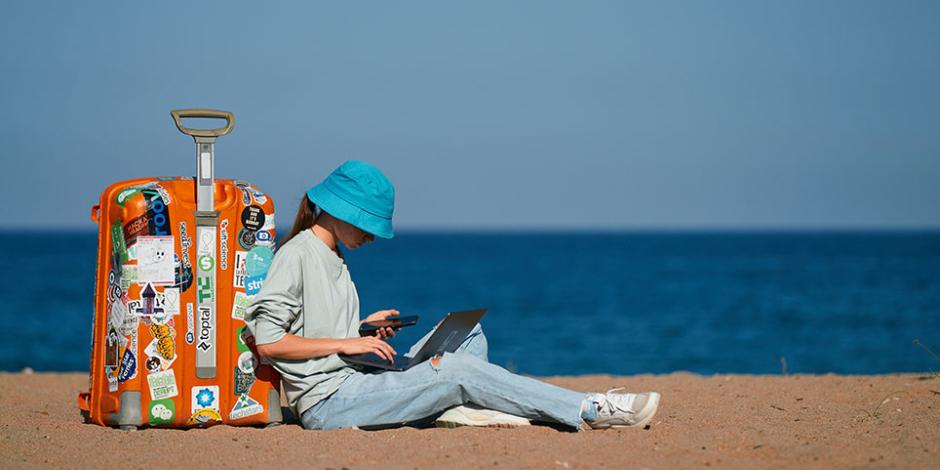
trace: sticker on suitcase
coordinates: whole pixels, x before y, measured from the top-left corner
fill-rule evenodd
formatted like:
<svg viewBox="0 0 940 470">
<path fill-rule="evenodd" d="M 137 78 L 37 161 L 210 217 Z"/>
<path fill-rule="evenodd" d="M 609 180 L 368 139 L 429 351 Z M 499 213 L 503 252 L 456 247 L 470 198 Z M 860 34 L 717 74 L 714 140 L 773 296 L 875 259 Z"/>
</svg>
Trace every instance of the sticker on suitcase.
<svg viewBox="0 0 940 470">
<path fill-rule="evenodd" d="M 208 386 L 197 386 L 191 388 L 191 413 L 195 414 L 204 409 L 212 409 L 219 413 L 219 386 L 215 385 Z"/>
<path fill-rule="evenodd" d="M 201 303 L 204 302 L 210 302 L 214 301 L 214 292 L 212 278 L 207 276 L 200 276 L 197 280 L 197 302 Z"/>
<path fill-rule="evenodd" d="M 219 266 L 221 270 L 227 270 L 228 266 L 228 241 L 229 237 L 228 232 L 228 226 L 229 224 L 228 219 L 223 219 L 220 224 L 219 232 L 220 238 L 220 243 Z"/>
<path fill-rule="evenodd" d="M 138 236 L 137 241 L 137 255 L 138 259 L 137 278 L 137 283 L 170 284 L 176 284 L 176 271 L 174 263 L 174 238 L 171 234 L 167 236 Z"/>
<path fill-rule="evenodd" d="M 156 358 L 160 360 L 160 370 L 168 370 L 177 357 L 175 338 L 175 330 L 171 325 L 153 323 L 149 326 L 151 334 L 154 338 L 145 350 L 145 353 L 152 358 Z"/>
<path fill-rule="evenodd" d="M 275 228 L 275 215 L 273 212 L 269 214 L 266 214 L 265 221 L 260 230 L 267 231 L 273 231 Z"/>
<path fill-rule="evenodd" d="M 151 401 L 149 408 L 149 424 L 153 426 L 171 424 L 175 418 L 175 402 L 169 399 Z"/>
<path fill-rule="evenodd" d="M 267 202 L 267 196 L 263 192 L 252 186 L 249 186 L 249 190 L 251 193 L 251 195 L 255 202 L 262 205 Z"/>
<path fill-rule="evenodd" d="M 188 235 L 187 226 L 184 221 L 180 221 L 179 226 L 179 233 L 182 257 L 178 260 L 179 266 L 179 279 L 176 285 L 184 292 L 189 288 L 192 283 L 193 275 L 189 250 L 192 245 L 192 241 Z"/>
<path fill-rule="evenodd" d="M 245 250 L 249 250 L 255 246 L 256 242 L 256 232 L 247 228 L 243 228 L 239 231 L 238 238 L 238 243 L 241 248 Z"/>
<path fill-rule="evenodd" d="M 129 332 L 123 331 L 124 326 L 129 313 L 125 304 L 122 299 L 118 299 L 110 304 L 109 309 L 109 316 L 108 314 L 109 323 L 122 334 L 126 334 Z"/>
<path fill-rule="evenodd" d="M 114 254 L 117 256 L 117 261 L 122 264 L 127 262 L 128 258 L 127 253 L 127 248 L 123 229 L 119 220 L 111 226 L 112 246 Z"/>
<path fill-rule="evenodd" d="M 123 352 L 120 367 L 117 374 L 119 384 L 137 377 L 139 368 L 138 359 L 138 347 L 137 316 L 130 315 L 125 318 L 125 323 L 119 328 L 119 332 L 126 335 L 126 346 Z M 132 321 L 127 320 L 129 317 Z M 133 324 L 133 328 L 129 327 Z"/>
<path fill-rule="evenodd" d="M 163 187 L 156 186 L 157 190 L 144 190 L 142 191 L 147 201 L 147 208 L 148 228 L 151 235 L 171 235 L 171 226 L 167 204 L 169 204 L 169 196 Z"/>
<path fill-rule="evenodd" d="M 162 310 L 167 317 L 179 315 L 180 311 L 180 292 L 178 288 L 165 287 L 162 292 L 156 292 L 155 305 Z"/>
<path fill-rule="evenodd" d="M 174 397 L 178 395 L 178 391 L 173 368 L 162 372 L 151 373 L 147 376 L 149 389 L 152 400 L 160 400 Z"/>
<path fill-rule="evenodd" d="M 121 336 L 113 325 L 109 325 L 105 340 L 106 341 L 105 356 L 105 367 L 112 368 L 118 367 L 119 363 L 119 350 L 121 346 Z"/>
<path fill-rule="evenodd" d="M 127 201 L 134 196 L 140 193 L 140 188 L 135 187 L 131 187 L 123 190 L 116 195 L 115 201 L 119 206 L 124 207 Z"/>
<path fill-rule="evenodd" d="M 195 336 L 194 329 L 194 309 L 192 303 L 187 303 L 187 332 L 185 338 L 186 343 L 191 345 L 194 341 Z"/>
<path fill-rule="evenodd" d="M 246 373 L 236 366 L 234 369 L 234 383 L 233 394 L 238 395 L 249 392 L 257 377 L 252 373 Z"/>
<path fill-rule="evenodd" d="M 137 270 L 137 265 L 125 264 L 121 266 L 121 280 L 120 285 L 124 291 L 127 291 L 131 284 L 136 284 L 138 279 Z"/>
<path fill-rule="evenodd" d="M 245 352 L 251 350 L 254 344 L 254 338 L 246 326 L 241 326 L 236 332 L 235 337 L 236 347 L 239 353 Z"/>
<path fill-rule="evenodd" d="M 244 321 L 248 306 L 250 306 L 251 298 L 243 292 L 236 291 L 233 303 L 232 313 L 231 318 Z"/>
<path fill-rule="evenodd" d="M 271 231 L 264 230 L 260 230 L 255 233 L 255 243 L 256 247 L 272 247 L 274 243 L 274 236 Z"/>
<path fill-rule="evenodd" d="M 201 425 L 216 421 L 222 421 L 220 413 L 219 402 L 219 387 L 214 385 L 212 386 L 199 386 L 191 388 L 191 409 L 192 415 L 186 424 L 190 425 Z"/>
<path fill-rule="evenodd" d="M 137 358 L 128 347 L 124 352 L 118 374 L 118 381 L 122 383 L 136 376 L 137 372 Z"/>
<path fill-rule="evenodd" d="M 212 331 L 213 333 L 213 312 L 210 306 L 197 306 L 199 316 L 198 337 L 198 342 L 196 347 L 200 350 L 207 352 L 212 349 L 214 345 Z"/>
<path fill-rule="evenodd" d="M 146 214 L 137 217 L 127 222 L 123 227 L 125 242 L 128 249 L 133 246 L 136 248 L 137 237 L 145 235 L 149 235 L 149 222 Z M 131 259 L 129 253 L 129 259 Z"/>
<path fill-rule="evenodd" d="M 256 205 L 251 205 L 243 209 L 241 216 L 242 225 L 247 229 L 253 232 L 258 231 L 264 225 L 266 216 L 261 207 Z"/>
<path fill-rule="evenodd" d="M 263 246 L 256 246 L 247 253 L 245 267 L 246 271 L 249 276 L 262 276 L 266 275 L 272 261 L 274 253 L 269 247 Z"/>
<path fill-rule="evenodd" d="M 157 306 L 155 298 L 156 300 L 157 293 L 152 284 L 147 283 L 141 292 L 139 306 L 132 312 L 143 317 L 150 317 L 164 313 L 163 308 Z"/>
<path fill-rule="evenodd" d="M 263 413 L 264 409 L 262 405 L 250 397 L 247 393 L 242 393 L 239 397 L 229 415 L 229 419 L 236 420 L 250 416 Z"/>
<path fill-rule="evenodd" d="M 265 278 L 262 274 L 262 276 L 252 276 L 245 279 L 245 291 L 247 295 L 252 296 L 256 295 L 261 290 Z"/>
<path fill-rule="evenodd" d="M 235 254 L 234 276 L 233 277 L 234 280 L 233 287 L 244 289 L 245 285 L 244 282 L 246 277 L 248 276 L 246 262 L 247 264 L 247 251 L 236 251 Z"/>
</svg>

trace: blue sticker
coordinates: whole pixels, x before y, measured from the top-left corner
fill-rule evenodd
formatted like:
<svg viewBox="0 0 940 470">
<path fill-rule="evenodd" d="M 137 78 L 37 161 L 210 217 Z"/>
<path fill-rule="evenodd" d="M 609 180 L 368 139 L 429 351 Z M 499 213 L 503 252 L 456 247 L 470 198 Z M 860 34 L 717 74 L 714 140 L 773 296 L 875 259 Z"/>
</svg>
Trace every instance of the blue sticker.
<svg viewBox="0 0 940 470">
<path fill-rule="evenodd" d="M 261 244 L 268 244 L 273 241 L 273 236 L 270 231 L 260 230 L 255 233 L 256 241 Z"/>
<path fill-rule="evenodd" d="M 255 374 L 246 373 L 238 367 L 234 367 L 234 386 L 233 390 L 235 395 L 247 394 L 251 388 L 256 379 Z"/>
<path fill-rule="evenodd" d="M 136 373 L 136 358 L 132 352 L 128 349 L 124 354 L 121 361 L 118 377 L 118 382 L 124 382 L 133 377 Z"/>
<path fill-rule="evenodd" d="M 246 294 L 249 295 L 253 295 L 257 294 L 260 290 L 263 284 L 264 278 L 264 274 L 259 276 L 255 276 L 247 277 L 244 282 Z"/>
<path fill-rule="evenodd" d="M 211 406 L 215 400 L 215 398 L 212 390 L 208 388 L 204 388 L 198 392 L 196 396 L 198 404 L 200 408 L 206 408 Z"/>
<path fill-rule="evenodd" d="M 142 191 L 146 198 L 148 211 L 147 209 L 148 229 L 150 235 L 172 235 L 170 222 L 169 211 L 158 191 L 150 189 Z"/>
<path fill-rule="evenodd" d="M 269 247 L 263 246 L 256 246 L 247 252 L 246 263 L 246 269 L 248 276 L 264 276 L 267 272 L 273 258 L 273 252 Z"/>
</svg>

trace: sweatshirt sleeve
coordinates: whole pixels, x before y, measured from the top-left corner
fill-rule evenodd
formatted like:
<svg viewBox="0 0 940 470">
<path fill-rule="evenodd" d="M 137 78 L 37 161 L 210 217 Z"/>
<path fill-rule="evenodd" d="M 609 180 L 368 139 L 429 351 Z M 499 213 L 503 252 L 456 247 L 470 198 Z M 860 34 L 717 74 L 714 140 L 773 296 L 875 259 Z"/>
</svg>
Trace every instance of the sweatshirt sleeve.
<svg viewBox="0 0 940 470">
<path fill-rule="evenodd" d="M 266 344 L 276 342 L 285 336 L 301 311 L 303 294 L 302 258 L 299 254 L 282 248 L 274 258 L 267 274 L 262 288 L 252 301 L 246 312 L 245 323 L 255 338 L 256 344 Z"/>
</svg>

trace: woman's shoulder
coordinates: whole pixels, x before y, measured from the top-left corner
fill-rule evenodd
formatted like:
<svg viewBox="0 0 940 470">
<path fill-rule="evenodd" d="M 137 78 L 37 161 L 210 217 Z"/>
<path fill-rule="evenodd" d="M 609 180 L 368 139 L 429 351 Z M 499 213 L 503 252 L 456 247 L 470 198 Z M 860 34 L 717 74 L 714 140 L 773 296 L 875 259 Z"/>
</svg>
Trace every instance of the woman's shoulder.
<svg viewBox="0 0 940 470">
<path fill-rule="evenodd" d="M 283 244 L 277 247 L 275 257 L 295 257 L 302 256 L 306 253 L 309 254 L 309 250 L 304 247 L 306 245 L 303 232 L 301 232 Z"/>
</svg>

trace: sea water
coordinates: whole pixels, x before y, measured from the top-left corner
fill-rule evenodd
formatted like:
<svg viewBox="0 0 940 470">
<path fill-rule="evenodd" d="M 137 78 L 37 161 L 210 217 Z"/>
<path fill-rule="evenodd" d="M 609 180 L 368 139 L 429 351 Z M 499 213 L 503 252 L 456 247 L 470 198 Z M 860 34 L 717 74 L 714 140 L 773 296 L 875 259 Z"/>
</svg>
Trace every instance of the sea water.
<svg viewBox="0 0 940 470">
<path fill-rule="evenodd" d="M 363 314 L 390 307 L 420 318 L 419 325 L 402 330 L 392 344 L 401 353 L 449 311 L 482 307 L 490 309 L 482 322 L 488 338 L 490 361 L 517 372 L 541 376 L 548 375 L 662 373 L 681 370 L 702 373 L 871 373 L 940 371 L 940 363 L 912 341 L 916 339 L 940 354 L 940 232 L 678 233 L 457 233 L 403 232 L 390 241 L 381 240 L 345 255 L 360 296 Z M 5 331 L 0 346 L 0 370 L 81 371 L 88 369 L 97 244 L 95 232 L 0 232 L 4 278 L 0 285 L 0 323 Z"/>
</svg>

